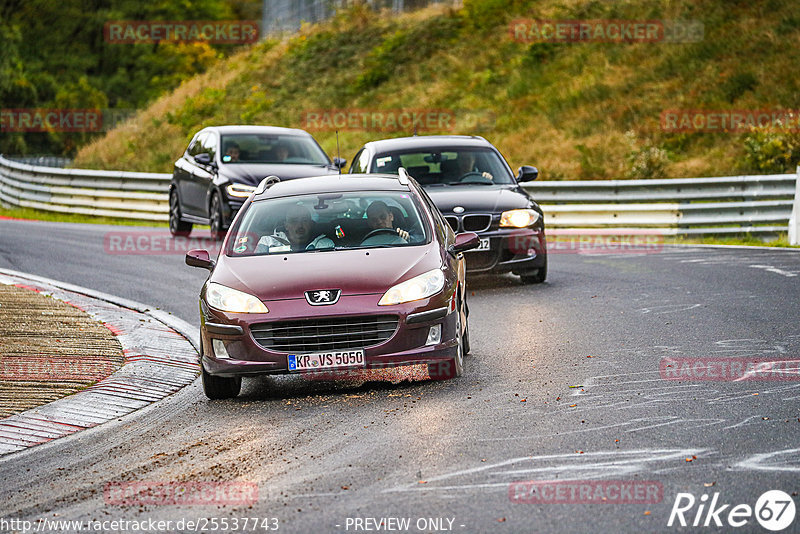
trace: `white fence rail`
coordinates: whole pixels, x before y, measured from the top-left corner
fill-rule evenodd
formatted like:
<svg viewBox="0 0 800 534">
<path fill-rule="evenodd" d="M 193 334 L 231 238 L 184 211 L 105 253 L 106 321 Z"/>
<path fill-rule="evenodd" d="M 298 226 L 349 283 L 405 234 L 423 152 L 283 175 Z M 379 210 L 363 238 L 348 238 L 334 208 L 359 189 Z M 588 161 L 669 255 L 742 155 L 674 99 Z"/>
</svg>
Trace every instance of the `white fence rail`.
<svg viewBox="0 0 800 534">
<path fill-rule="evenodd" d="M 525 183 L 525 187 L 544 208 L 546 226 L 554 230 L 565 229 L 606 230 L 616 232 L 645 229 L 663 235 L 719 235 L 747 233 L 769 235 L 788 231 L 795 245 L 800 234 L 800 166 L 796 174 L 653 180 L 563 181 Z M 0 201 L 8 205 L 60 212 L 155 221 L 168 221 L 168 187 L 171 174 L 87 170 L 34 166 L 9 160 L 0 155 Z"/>
<path fill-rule="evenodd" d="M 615 180 L 593 181 L 536 182 L 523 185 L 544 208 L 546 226 L 553 229 L 587 229 L 606 228 L 618 232 L 630 229 L 644 229 L 664 235 L 718 235 L 747 233 L 769 235 L 788 231 L 793 210 L 797 212 L 800 201 L 800 166 L 796 174 L 650 180 Z M 795 237 L 799 233 L 795 229 L 790 237 Z"/>
<path fill-rule="evenodd" d="M 13 206 L 24 207 L 57 212 L 121 218 L 140 219 L 144 221 L 160 222 L 168 220 L 168 200 L 167 193 L 171 174 L 71 169 L 37 166 L 16 162 L 0 156 L 0 202 Z"/>
</svg>

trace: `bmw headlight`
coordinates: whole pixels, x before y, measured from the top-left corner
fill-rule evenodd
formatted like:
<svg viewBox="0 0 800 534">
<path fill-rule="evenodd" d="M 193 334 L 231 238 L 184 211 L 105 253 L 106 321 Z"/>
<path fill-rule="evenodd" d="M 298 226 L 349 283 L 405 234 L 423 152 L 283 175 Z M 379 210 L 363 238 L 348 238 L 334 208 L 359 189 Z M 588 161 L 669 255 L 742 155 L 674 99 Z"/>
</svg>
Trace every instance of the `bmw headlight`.
<svg viewBox="0 0 800 534">
<path fill-rule="evenodd" d="M 206 287 L 206 300 L 209 306 L 222 311 L 237 313 L 268 313 L 267 307 L 255 296 L 227 287 L 217 283 L 209 282 Z"/>
<path fill-rule="evenodd" d="M 255 191 L 256 187 L 236 183 L 231 183 L 226 188 L 227 194 L 233 197 L 244 198 L 248 197 Z"/>
<path fill-rule="evenodd" d="M 439 292 L 444 288 L 445 278 L 441 269 L 434 269 L 394 286 L 387 291 L 380 300 L 378 304 L 383 306 L 403 303 L 418 300 L 432 296 Z"/>
<path fill-rule="evenodd" d="M 503 212 L 501 216 L 500 223 L 500 227 L 509 227 L 522 228 L 530 226 L 537 222 L 540 217 L 539 213 L 532 209 L 517 209 Z"/>
</svg>

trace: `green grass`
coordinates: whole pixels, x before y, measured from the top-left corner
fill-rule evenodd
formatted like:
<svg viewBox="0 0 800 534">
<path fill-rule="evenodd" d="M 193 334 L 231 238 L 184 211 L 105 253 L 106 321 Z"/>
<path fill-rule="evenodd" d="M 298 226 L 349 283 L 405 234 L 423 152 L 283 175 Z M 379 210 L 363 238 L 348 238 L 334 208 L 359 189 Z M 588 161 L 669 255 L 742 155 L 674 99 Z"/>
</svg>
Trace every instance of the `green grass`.
<svg viewBox="0 0 800 534">
<path fill-rule="evenodd" d="M 152 222 L 133 219 L 124 219 L 65 213 L 53 212 L 28 208 L 7 208 L 0 206 L 0 217 L 56 222 L 73 223 L 96 224 L 128 226 L 168 227 L 167 223 Z"/>
<path fill-rule="evenodd" d="M 75 167 L 168 172 L 193 133 L 206 125 L 246 123 L 304 128 L 304 112 L 323 109 L 412 110 L 442 109 L 481 114 L 492 119 L 454 130 L 422 132 L 481 134 L 498 146 L 514 167 L 524 164 L 538 165 L 543 179 L 578 179 L 713 176 L 775 172 L 775 164 L 793 172 L 800 149 L 761 158 L 751 150 L 774 150 L 774 146 L 800 146 L 800 142 L 747 141 L 749 133 L 672 133 L 661 130 L 660 113 L 670 109 L 708 109 L 712 110 L 800 108 L 800 78 L 786 74 L 795 70 L 795 59 L 785 51 L 800 48 L 800 33 L 790 1 L 734 2 L 727 0 L 654 0 L 602 2 L 588 0 L 465 0 L 462 10 L 437 6 L 402 16 L 355 6 L 327 22 L 306 26 L 298 33 L 285 39 L 264 41 L 228 58 L 164 96 L 127 123 L 78 151 Z M 523 43 L 512 40 L 508 23 L 515 19 L 573 19 L 698 20 L 705 26 L 704 40 L 692 43 Z M 365 141 L 411 134 L 412 130 L 390 132 L 340 131 L 341 155 L 349 159 Z M 333 131 L 312 131 L 329 154 L 335 155 L 336 139 Z"/>
<path fill-rule="evenodd" d="M 760 237 L 749 234 L 744 234 L 736 236 L 717 237 L 713 236 L 695 237 L 680 237 L 670 238 L 665 241 L 665 244 L 694 244 L 717 245 L 733 245 L 756 246 L 770 247 L 793 248 L 800 248 L 800 246 L 794 245 L 790 245 L 786 234 L 781 234 L 775 238 L 763 239 Z"/>
</svg>

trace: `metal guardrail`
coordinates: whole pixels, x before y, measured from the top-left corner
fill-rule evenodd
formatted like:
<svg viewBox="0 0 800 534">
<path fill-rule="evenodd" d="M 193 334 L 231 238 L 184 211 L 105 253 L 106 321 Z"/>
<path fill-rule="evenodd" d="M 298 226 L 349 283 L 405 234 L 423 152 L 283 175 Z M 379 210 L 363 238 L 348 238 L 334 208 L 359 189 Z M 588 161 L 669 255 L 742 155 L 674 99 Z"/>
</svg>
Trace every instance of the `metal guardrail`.
<svg viewBox="0 0 800 534">
<path fill-rule="evenodd" d="M 631 230 L 642 230 L 663 235 L 718 235 L 746 233 L 768 235 L 788 231 L 792 213 L 800 203 L 800 166 L 796 174 L 650 180 L 628 180 L 533 182 L 522 185 L 544 208 L 546 226 L 552 229 L 612 229 L 616 232 Z"/>
<path fill-rule="evenodd" d="M 70 166 L 72 162 L 71 158 L 51 155 L 30 155 L 26 156 L 9 157 L 10 160 L 31 165 L 36 165 L 48 167 L 52 167 L 65 168 Z"/>
<path fill-rule="evenodd" d="M 789 231 L 795 245 L 800 234 L 800 170 L 796 174 L 653 180 L 558 181 L 525 183 L 525 187 L 544 208 L 546 226 L 556 232 L 561 229 L 585 229 L 589 233 L 602 229 L 617 233 L 634 230 L 665 235 L 718 235 L 748 233 L 766 235 Z M 16 162 L 0 156 L 0 203 L 57 212 L 157 221 L 168 221 L 168 188 L 171 174 L 70 169 L 36 166 Z"/>
<path fill-rule="evenodd" d="M 168 220 L 168 190 L 171 174 L 115 171 L 101 171 L 35 166 L 10 160 L 0 155 L 0 201 L 8 205 L 56 212 L 163 222 Z"/>
</svg>

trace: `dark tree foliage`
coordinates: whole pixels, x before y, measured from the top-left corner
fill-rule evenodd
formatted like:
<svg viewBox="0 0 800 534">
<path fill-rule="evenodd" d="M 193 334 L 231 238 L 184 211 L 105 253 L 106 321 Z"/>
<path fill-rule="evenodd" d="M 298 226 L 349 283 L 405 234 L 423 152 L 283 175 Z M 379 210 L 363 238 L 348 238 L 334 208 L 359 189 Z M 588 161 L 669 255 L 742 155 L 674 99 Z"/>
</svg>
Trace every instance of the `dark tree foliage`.
<svg viewBox="0 0 800 534">
<path fill-rule="evenodd" d="M 133 0 L 5 0 L 0 5 L 0 110 L 38 108 L 110 110 L 106 117 L 122 117 L 146 105 L 163 93 L 206 69 L 215 59 L 226 56 L 236 49 L 234 45 L 191 43 L 112 44 L 105 41 L 103 29 L 106 22 L 126 20 L 258 20 L 261 0 L 157 0 L 145 2 Z M 96 134 L 55 132 L 35 133 L 15 132 L 0 128 L 0 154 L 69 154 Z"/>
</svg>

